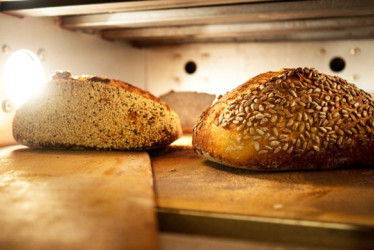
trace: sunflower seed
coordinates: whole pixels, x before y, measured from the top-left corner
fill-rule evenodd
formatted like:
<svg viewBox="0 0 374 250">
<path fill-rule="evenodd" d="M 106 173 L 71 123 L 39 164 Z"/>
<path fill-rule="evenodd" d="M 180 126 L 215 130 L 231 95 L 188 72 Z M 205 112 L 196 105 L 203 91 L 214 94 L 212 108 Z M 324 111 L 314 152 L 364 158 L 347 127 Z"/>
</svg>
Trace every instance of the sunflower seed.
<svg viewBox="0 0 374 250">
<path fill-rule="evenodd" d="M 256 131 L 259 135 L 264 135 L 265 134 L 264 131 L 259 128 L 257 128 Z"/>
<path fill-rule="evenodd" d="M 270 146 L 275 147 L 279 145 L 281 143 L 278 141 L 271 141 L 270 144 Z"/>
<path fill-rule="evenodd" d="M 327 133 L 327 129 L 323 127 L 319 127 L 319 130 L 324 133 Z"/>
<path fill-rule="evenodd" d="M 291 119 L 287 121 L 286 126 L 287 127 L 291 127 L 293 123 L 294 123 L 292 119 Z"/>
<path fill-rule="evenodd" d="M 273 127 L 272 131 L 273 129 L 273 133 L 277 138 L 279 135 L 279 133 L 276 127 Z"/>
</svg>

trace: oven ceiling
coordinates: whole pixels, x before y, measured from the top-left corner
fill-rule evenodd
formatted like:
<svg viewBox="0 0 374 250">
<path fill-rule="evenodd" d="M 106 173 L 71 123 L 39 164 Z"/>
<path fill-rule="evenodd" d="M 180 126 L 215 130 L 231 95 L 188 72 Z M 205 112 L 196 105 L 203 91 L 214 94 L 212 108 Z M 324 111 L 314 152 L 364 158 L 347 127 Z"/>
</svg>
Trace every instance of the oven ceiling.
<svg viewBox="0 0 374 250">
<path fill-rule="evenodd" d="M 218 0 L 209 0 L 173 1 L 169 0 L 137 1 L 109 1 L 111 2 L 81 0 L 77 1 L 16 1 L 1 1 L 0 10 L 5 13 L 24 16 L 54 16 L 59 17 L 61 26 L 65 28 L 98 34 L 106 39 L 117 40 L 125 40 L 137 45 L 171 44 L 192 42 L 259 41 L 316 40 L 360 39 L 367 39 L 374 38 L 374 0 L 353 1 L 349 0 L 312 0 L 300 1 Z"/>
</svg>

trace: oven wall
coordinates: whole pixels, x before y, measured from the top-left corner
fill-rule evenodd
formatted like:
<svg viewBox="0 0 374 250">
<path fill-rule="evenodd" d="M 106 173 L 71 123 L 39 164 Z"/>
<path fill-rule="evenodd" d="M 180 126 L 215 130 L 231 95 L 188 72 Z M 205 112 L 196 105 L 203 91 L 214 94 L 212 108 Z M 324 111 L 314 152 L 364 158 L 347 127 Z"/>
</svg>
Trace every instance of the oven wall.
<svg viewBox="0 0 374 250">
<path fill-rule="evenodd" d="M 124 80 L 140 87 L 144 87 L 144 49 L 135 48 L 125 42 L 111 41 L 101 39 L 96 35 L 82 33 L 63 29 L 59 27 L 57 18 L 45 17 L 29 17 L 19 18 L 0 13 L 0 46 L 10 46 L 10 52 L 20 49 L 27 49 L 35 53 L 39 50 L 44 50 L 45 58 L 42 62 L 47 78 L 57 70 L 70 70 L 74 74 L 86 74 L 107 76 Z M 6 60 L 9 55 L 2 52 L 0 55 L 0 75 L 3 69 Z"/>
<path fill-rule="evenodd" d="M 195 91 L 219 94 L 223 94 L 250 78 L 262 72 L 279 69 L 285 67 L 314 67 L 325 73 L 338 75 L 356 84 L 361 88 L 373 94 L 374 90 L 374 76 L 371 72 L 374 62 L 374 40 L 349 40 L 327 41 L 289 42 L 265 42 L 209 43 L 162 46 L 156 46 L 144 48 L 136 48 L 125 42 L 104 40 L 90 31 L 82 32 L 76 32 L 60 28 L 58 24 L 58 19 L 49 17 L 28 17 L 20 18 L 0 13 L 0 83 L 5 63 L 11 52 L 21 49 L 27 49 L 37 54 L 41 50 L 44 58 L 42 62 L 47 79 L 57 69 L 69 70 L 74 74 L 85 74 L 106 76 L 120 79 L 147 90 L 158 96 L 171 90 L 180 91 Z M 11 122 L 15 111 L 7 112 L 0 108 L 0 145 L 13 143 L 11 132 Z M 329 64 L 334 57 L 340 57 L 346 64 L 344 70 L 334 73 Z M 188 73 L 185 68 L 188 62 L 196 65 L 196 72 Z M 0 84 L 0 104 L 7 98 L 1 83 Z"/>
<path fill-rule="evenodd" d="M 361 88 L 374 94 L 374 77 L 372 73 L 374 62 L 374 40 L 345 40 L 343 41 L 325 41 L 291 42 L 245 43 L 203 44 L 196 44 L 176 46 L 155 47 L 147 50 L 147 69 L 146 80 L 149 90 L 157 95 L 163 94 L 172 89 L 176 91 L 199 91 L 218 94 L 222 94 L 244 82 L 249 78 L 266 71 L 275 71 L 287 67 L 314 67 L 324 73 L 336 75 L 356 84 Z M 345 61 L 345 68 L 339 72 L 334 72 L 330 67 L 330 62 L 337 56 Z M 194 62 L 197 70 L 191 74 L 186 72 L 185 65 L 189 62 Z"/>
<path fill-rule="evenodd" d="M 41 50 L 43 55 L 42 65 L 45 71 L 45 75 L 47 79 L 57 70 L 69 70 L 76 75 L 85 74 L 106 76 L 123 80 L 141 88 L 145 88 L 145 50 L 133 47 L 127 43 L 115 41 L 109 41 L 101 39 L 96 35 L 62 29 L 58 26 L 58 19 L 47 17 L 28 17 L 20 18 L 0 13 L 0 105 L 7 99 L 2 83 L 2 77 L 5 64 L 11 53 L 21 49 L 26 49 L 36 54 Z M 14 109 L 9 112 L 4 112 L 4 109 L 0 106 L 0 146 L 14 143 L 11 131 L 11 122 L 15 112 Z"/>
</svg>

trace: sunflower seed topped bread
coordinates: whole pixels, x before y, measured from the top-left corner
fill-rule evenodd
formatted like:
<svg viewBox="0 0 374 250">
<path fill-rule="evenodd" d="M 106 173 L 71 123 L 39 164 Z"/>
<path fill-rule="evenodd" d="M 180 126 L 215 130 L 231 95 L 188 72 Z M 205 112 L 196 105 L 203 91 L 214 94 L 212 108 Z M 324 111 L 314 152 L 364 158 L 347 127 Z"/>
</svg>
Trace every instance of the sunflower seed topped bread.
<svg viewBox="0 0 374 250">
<path fill-rule="evenodd" d="M 268 72 L 254 77 L 221 97 L 201 115 L 199 122 L 195 126 L 193 132 L 193 145 L 195 152 L 210 160 L 230 166 L 255 170 L 326 169 L 361 166 L 374 166 L 374 99 L 367 93 L 339 77 L 323 74 L 314 69 L 304 68 L 284 69 L 278 72 Z"/>
<path fill-rule="evenodd" d="M 178 115 L 165 103 L 148 92 L 121 81 L 98 76 L 87 76 L 73 77 L 70 73 L 66 72 L 57 72 L 47 84 L 43 93 L 27 101 L 16 113 L 13 123 L 13 135 L 17 142 L 35 148 L 82 148 L 128 150 L 142 150 L 166 146 L 181 136 L 181 127 Z"/>
</svg>

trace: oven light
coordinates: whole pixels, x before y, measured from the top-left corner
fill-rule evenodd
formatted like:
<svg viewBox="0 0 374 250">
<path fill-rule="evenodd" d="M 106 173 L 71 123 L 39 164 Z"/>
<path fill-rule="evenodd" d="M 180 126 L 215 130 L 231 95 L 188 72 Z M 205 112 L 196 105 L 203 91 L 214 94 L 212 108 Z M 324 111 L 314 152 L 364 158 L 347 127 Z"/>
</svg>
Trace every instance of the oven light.
<svg viewBox="0 0 374 250">
<path fill-rule="evenodd" d="M 9 57 L 5 65 L 3 76 L 3 83 L 4 89 L 9 98 L 16 108 L 20 106 L 32 95 L 36 93 L 41 90 L 44 85 L 46 81 L 44 72 L 43 68 L 39 59 L 35 54 L 28 50 L 19 50 L 12 53 Z"/>
</svg>

